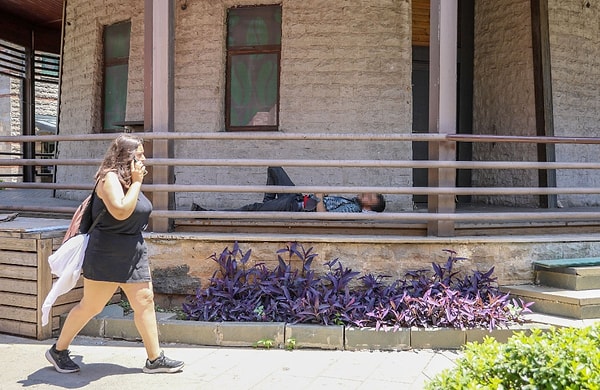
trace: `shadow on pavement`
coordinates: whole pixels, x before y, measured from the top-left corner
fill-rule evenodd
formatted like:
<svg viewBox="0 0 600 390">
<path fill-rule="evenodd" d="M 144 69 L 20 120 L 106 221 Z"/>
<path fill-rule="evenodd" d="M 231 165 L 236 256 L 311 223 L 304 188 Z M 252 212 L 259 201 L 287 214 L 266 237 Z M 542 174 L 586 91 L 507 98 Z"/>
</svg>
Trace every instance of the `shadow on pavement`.
<svg viewBox="0 0 600 390">
<path fill-rule="evenodd" d="M 66 374 L 56 372 L 50 363 L 46 366 L 32 373 L 27 378 L 16 382 L 22 385 L 22 387 L 26 387 L 44 384 L 71 389 L 83 388 L 102 378 L 115 375 L 139 374 L 143 371 L 139 368 L 125 367 L 117 364 L 107 363 L 98 363 L 84 364 L 82 361 L 82 356 L 75 355 L 71 355 L 73 361 L 81 367 L 81 372 Z"/>
</svg>

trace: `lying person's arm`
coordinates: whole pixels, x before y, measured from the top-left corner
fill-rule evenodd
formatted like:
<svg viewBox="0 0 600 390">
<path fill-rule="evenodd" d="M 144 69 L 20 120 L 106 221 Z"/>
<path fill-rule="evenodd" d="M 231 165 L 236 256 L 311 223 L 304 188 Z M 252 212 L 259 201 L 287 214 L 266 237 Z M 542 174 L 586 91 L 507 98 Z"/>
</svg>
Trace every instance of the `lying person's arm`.
<svg viewBox="0 0 600 390">
<path fill-rule="evenodd" d="M 326 212 L 328 211 L 324 203 L 324 199 L 325 195 L 322 193 L 316 193 L 314 194 L 318 199 L 318 201 L 316 209 L 317 212 Z"/>
</svg>

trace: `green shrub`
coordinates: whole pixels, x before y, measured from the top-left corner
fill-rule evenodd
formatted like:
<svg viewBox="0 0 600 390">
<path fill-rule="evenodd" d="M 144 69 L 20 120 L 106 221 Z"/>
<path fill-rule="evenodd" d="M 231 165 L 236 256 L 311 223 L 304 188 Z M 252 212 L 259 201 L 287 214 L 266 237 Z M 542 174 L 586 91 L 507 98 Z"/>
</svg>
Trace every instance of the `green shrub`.
<svg viewBox="0 0 600 390">
<path fill-rule="evenodd" d="M 463 355 L 456 362 L 456 366 L 440 373 L 427 384 L 426 389 L 462 390 L 471 389 L 520 389 L 585 389 L 596 390 L 600 389 L 600 323 L 591 327 L 581 328 L 551 328 L 545 331 L 534 328 L 529 336 L 520 331 L 503 344 L 490 337 L 486 337 L 482 343 L 467 343 L 463 348 Z"/>
</svg>

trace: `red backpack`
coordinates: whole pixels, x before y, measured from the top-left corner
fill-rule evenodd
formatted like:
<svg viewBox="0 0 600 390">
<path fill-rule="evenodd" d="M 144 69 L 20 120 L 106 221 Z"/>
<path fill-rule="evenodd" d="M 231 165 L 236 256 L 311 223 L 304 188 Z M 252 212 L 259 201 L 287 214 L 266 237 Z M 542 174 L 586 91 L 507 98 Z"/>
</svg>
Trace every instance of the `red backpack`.
<svg viewBox="0 0 600 390">
<path fill-rule="evenodd" d="M 76 235 L 89 233 L 95 226 L 99 220 L 106 211 L 105 207 L 94 221 L 92 218 L 92 212 L 93 198 L 96 186 L 95 186 L 91 194 L 87 196 L 77 208 L 73 216 L 63 239 L 62 243 L 66 242 L 70 238 Z"/>
<path fill-rule="evenodd" d="M 66 242 L 68 239 L 78 234 L 85 233 L 89 230 L 90 225 L 88 225 L 88 229 L 84 232 L 81 227 L 85 228 L 88 220 L 91 220 L 91 201 L 93 193 L 86 197 L 76 210 L 72 218 L 69 226 L 67 230 L 63 239 L 62 243 Z M 82 225 L 82 221 L 84 221 L 83 227 Z"/>
</svg>

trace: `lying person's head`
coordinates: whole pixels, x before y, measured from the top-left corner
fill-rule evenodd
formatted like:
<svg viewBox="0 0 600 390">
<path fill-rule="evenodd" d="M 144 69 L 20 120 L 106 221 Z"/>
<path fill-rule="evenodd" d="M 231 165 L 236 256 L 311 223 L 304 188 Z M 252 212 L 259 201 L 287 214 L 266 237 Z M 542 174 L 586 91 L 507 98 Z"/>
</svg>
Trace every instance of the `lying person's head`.
<svg viewBox="0 0 600 390">
<path fill-rule="evenodd" d="M 386 204 L 385 198 L 382 194 L 374 193 L 363 193 L 358 195 L 358 200 L 363 210 L 378 212 L 383 212 L 385 208 Z"/>
</svg>

